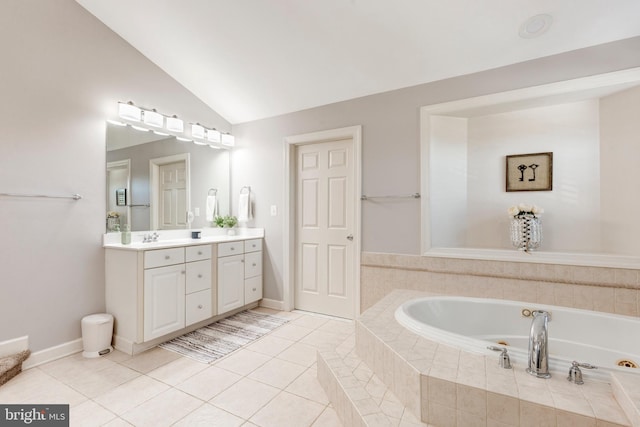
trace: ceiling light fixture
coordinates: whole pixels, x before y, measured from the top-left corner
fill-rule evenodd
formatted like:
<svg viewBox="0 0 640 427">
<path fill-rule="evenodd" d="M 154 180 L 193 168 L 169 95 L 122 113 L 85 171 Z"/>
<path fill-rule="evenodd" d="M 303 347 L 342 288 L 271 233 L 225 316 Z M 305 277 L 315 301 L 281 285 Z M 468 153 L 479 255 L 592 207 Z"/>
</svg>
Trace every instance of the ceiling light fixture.
<svg viewBox="0 0 640 427">
<path fill-rule="evenodd" d="M 529 18 L 520 26 L 519 33 L 520 37 L 527 39 L 538 37 L 545 33 L 550 27 L 553 21 L 552 16 L 547 14 L 539 14 Z"/>
</svg>

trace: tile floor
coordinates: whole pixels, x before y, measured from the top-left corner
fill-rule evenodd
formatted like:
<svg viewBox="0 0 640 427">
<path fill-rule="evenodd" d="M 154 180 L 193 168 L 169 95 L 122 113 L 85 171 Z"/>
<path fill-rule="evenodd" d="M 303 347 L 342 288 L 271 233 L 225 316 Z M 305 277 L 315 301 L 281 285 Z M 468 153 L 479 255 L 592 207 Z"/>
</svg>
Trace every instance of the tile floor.
<svg viewBox="0 0 640 427">
<path fill-rule="evenodd" d="M 210 364 L 204 364 L 163 349 L 155 348 L 133 357 L 117 351 L 99 359 L 85 359 L 79 353 L 26 370 L 0 388 L 0 403 L 69 403 L 71 426 L 186 426 L 335 427 L 341 423 L 316 377 L 316 351 L 355 345 L 353 322 L 300 312 L 278 312 L 260 308 L 262 312 L 288 317 L 289 322 L 256 341 Z"/>
</svg>

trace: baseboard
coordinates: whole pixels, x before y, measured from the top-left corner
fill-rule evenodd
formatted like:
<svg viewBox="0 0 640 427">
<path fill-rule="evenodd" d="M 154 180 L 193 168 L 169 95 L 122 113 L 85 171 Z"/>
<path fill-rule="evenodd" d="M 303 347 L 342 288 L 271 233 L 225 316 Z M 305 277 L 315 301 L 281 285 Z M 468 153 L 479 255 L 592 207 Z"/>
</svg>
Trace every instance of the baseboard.
<svg viewBox="0 0 640 427">
<path fill-rule="evenodd" d="M 28 336 L 20 337 L 0 342 L 0 358 L 6 357 L 12 355 L 19 353 L 22 351 L 27 350 L 29 345 Z"/>
<path fill-rule="evenodd" d="M 275 310 L 284 311 L 284 301 L 280 301 L 276 300 L 263 298 L 260 302 L 259 306 Z"/>
<path fill-rule="evenodd" d="M 82 339 L 78 337 L 78 339 L 52 347 L 31 353 L 30 357 L 23 362 L 23 369 L 28 369 L 51 361 L 82 351 L 83 346 Z"/>
</svg>

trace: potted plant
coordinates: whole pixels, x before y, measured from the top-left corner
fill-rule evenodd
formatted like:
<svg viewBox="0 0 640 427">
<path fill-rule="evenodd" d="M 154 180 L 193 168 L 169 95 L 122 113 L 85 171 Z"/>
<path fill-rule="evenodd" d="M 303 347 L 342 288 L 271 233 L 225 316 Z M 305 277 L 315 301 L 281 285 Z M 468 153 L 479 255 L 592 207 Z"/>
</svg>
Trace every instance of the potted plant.
<svg viewBox="0 0 640 427">
<path fill-rule="evenodd" d="M 214 219 L 214 223 L 216 227 L 223 228 L 228 228 L 227 235 L 234 235 L 236 231 L 232 229 L 237 225 L 237 217 L 229 215 L 224 216 L 216 216 Z"/>
</svg>

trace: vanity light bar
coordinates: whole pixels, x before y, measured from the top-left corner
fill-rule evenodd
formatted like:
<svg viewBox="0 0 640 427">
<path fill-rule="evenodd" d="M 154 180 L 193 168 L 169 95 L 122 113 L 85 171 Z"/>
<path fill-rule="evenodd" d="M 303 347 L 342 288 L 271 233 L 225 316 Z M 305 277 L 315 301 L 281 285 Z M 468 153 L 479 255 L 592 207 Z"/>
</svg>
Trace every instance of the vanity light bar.
<svg viewBox="0 0 640 427">
<path fill-rule="evenodd" d="M 218 143 L 222 142 L 221 141 L 221 132 L 218 131 L 214 129 L 209 129 L 207 132 L 207 140 L 211 142 Z"/>
<path fill-rule="evenodd" d="M 222 145 L 228 146 L 231 147 L 235 145 L 235 138 L 233 135 L 226 133 L 227 134 L 222 134 L 222 139 L 221 141 Z"/>
<path fill-rule="evenodd" d="M 128 103 L 118 103 L 118 109 L 119 107 L 118 113 L 121 118 L 137 122 L 141 121 L 142 114 L 142 110 L 134 105 L 131 101 Z"/>
<path fill-rule="evenodd" d="M 148 111 L 143 111 L 143 122 L 147 125 L 160 128 L 164 127 L 164 116 L 154 110 Z"/>
<path fill-rule="evenodd" d="M 185 134 L 184 121 L 176 116 L 167 116 L 160 113 L 153 109 L 150 110 L 138 107 L 131 101 L 127 102 L 118 102 L 118 116 L 126 122 L 109 119 L 108 122 L 118 126 L 130 126 L 137 130 L 146 132 L 151 131 L 162 136 L 167 136 L 174 135 L 179 141 L 188 142 L 193 142 L 199 145 L 208 145 L 212 148 L 223 148 L 218 145 L 229 147 L 233 147 L 235 143 L 235 137 L 228 133 L 223 133 L 213 128 L 208 128 L 198 123 L 191 123 L 190 136 L 188 133 L 182 136 L 177 134 Z M 169 133 L 162 132 L 160 129 L 166 129 Z M 135 124 L 127 122 L 135 122 Z"/>
<path fill-rule="evenodd" d="M 184 124 L 182 120 L 178 118 L 174 115 L 174 116 L 166 118 L 166 126 L 167 130 L 180 133 L 184 132 Z"/>
</svg>

